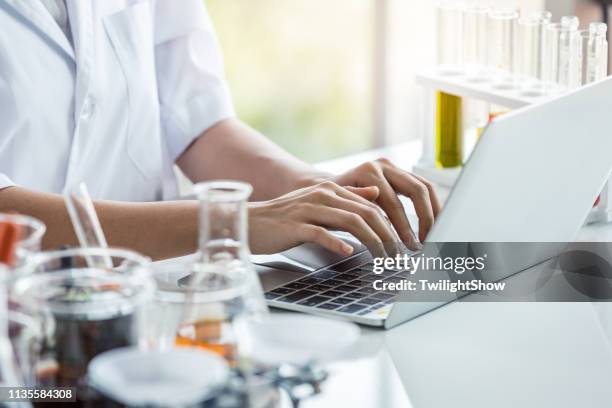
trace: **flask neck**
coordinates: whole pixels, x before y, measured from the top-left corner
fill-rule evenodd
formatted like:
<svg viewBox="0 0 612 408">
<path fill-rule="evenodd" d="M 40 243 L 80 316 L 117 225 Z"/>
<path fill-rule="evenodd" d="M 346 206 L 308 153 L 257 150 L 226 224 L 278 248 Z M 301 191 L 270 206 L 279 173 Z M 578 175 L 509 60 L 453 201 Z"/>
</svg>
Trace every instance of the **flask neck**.
<svg viewBox="0 0 612 408">
<path fill-rule="evenodd" d="M 247 200 L 251 192 L 251 187 L 246 184 L 234 182 L 213 182 L 201 184 L 197 186 L 200 203 L 199 228 L 199 249 L 203 262 L 221 262 L 242 259 L 249 256 L 248 237 L 248 223 Z"/>
</svg>

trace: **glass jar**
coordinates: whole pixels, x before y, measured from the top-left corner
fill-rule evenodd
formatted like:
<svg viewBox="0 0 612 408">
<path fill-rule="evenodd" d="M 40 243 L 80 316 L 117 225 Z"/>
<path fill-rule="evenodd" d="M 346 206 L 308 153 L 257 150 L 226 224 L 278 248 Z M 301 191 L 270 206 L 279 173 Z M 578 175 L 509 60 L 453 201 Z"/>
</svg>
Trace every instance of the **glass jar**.
<svg viewBox="0 0 612 408">
<path fill-rule="evenodd" d="M 34 368 L 36 386 L 59 387 L 77 387 L 77 400 L 87 400 L 87 389 L 84 378 L 89 361 L 99 354 L 109 350 L 138 344 L 144 331 L 146 305 L 153 295 L 155 286 L 149 267 L 148 259 L 127 250 L 90 248 L 86 249 L 72 249 L 31 255 L 24 269 L 25 273 L 14 282 L 11 298 L 23 311 L 41 321 L 45 335 L 39 356 L 32 359 L 37 364 Z M 91 258 L 104 257 L 111 261 L 112 268 L 91 267 Z"/>
</svg>

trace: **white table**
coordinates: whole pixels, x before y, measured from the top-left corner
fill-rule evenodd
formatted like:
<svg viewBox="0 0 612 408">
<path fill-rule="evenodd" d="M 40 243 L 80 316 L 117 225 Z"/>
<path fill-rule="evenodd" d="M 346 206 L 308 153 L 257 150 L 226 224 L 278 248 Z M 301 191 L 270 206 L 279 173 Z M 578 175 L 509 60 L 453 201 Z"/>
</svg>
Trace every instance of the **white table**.
<svg viewBox="0 0 612 408">
<path fill-rule="evenodd" d="M 600 324 L 600 316 L 590 303 L 463 303 L 455 302 L 388 331 L 363 328 L 361 341 L 351 360 L 331 365 L 332 376 L 324 386 L 324 392 L 302 404 L 307 408 L 325 407 L 378 408 L 517 407 L 557 408 L 570 407 L 612 407 L 612 354 L 607 334 Z M 408 170 L 419 158 L 421 146 L 417 141 L 373 151 L 321 164 L 320 168 L 334 172 L 339 172 L 383 155 Z M 612 225 L 584 227 L 577 239 L 587 241 L 608 241 L 612 239 Z"/>
</svg>

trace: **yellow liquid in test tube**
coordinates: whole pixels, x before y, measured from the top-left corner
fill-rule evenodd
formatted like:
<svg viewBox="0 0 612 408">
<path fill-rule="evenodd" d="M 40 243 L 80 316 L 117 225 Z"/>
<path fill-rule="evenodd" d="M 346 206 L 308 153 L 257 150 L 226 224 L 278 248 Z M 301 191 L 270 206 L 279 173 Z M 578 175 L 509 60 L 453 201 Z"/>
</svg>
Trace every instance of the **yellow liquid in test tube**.
<svg viewBox="0 0 612 408">
<path fill-rule="evenodd" d="M 462 99 L 459 97 L 441 92 L 437 92 L 436 97 L 437 110 L 436 111 L 436 166 L 443 168 L 448 168 L 457 167 L 462 165 L 463 148 Z"/>
</svg>

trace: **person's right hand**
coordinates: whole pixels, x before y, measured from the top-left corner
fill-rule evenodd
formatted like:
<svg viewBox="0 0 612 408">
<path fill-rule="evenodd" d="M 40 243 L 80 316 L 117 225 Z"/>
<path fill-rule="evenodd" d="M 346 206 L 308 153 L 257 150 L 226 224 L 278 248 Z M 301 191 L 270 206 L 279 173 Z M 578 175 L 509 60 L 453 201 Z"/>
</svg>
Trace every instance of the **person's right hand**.
<svg viewBox="0 0 612 408">
<path fill-rule="evenodd" d="M 331 251 L 344 255 L 351 255 L 354 249 L 327 229 L 349 232 L 367 246 L 374 256 L 392 255 L 397 251 L 399 239 L 395 231 L 379 207 L 372 202 L 378 198 L 379 192 L 377 187 L 358 188 L 354 187 L 342 187 L 329 181 L 297 190 L 270 201 L 249 203 L 249 239 L 252 252 L 257 254 L 268 253 L 277 253 L 303 243 L 310 242 L 317 243 Z"/>
</svg>

